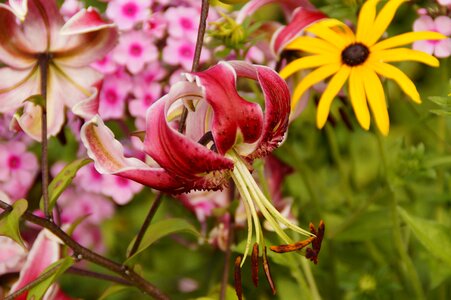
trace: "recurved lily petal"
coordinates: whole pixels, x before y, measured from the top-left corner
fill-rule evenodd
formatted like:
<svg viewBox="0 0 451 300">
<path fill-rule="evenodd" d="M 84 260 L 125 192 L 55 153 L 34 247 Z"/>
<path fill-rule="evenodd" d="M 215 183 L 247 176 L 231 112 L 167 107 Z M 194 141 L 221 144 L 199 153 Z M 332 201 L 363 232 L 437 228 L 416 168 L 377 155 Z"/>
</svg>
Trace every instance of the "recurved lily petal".
<svg viewBox="0 0 451 300">
<path fill-rule="evenodd" d="M 190 98 L 198 98 L 203 96 L 203 89 L 193 82 L 179 82 L 172 86 L 168 94 L 163 97 L 153 104 L 148 110 L 146 119 L 147 127 L 144 143 L 145 152 L 151 156 L 160 166 L 182 181 L 189 182 L 193 182 L 206 176 L 207 172 L 227 170 L 233 169 L 233 162 L 194 140 L 189 139 L 180 133 L 167 122 L 168 111 L 173 103 L 179 100 Z M 220 188 L 224 176 L 210 176 L 215 181 L 208 184 L 208 180 L 199 184 L 197 188 L 209 189 Z"/>
<path fill-rule="evenodd" d="M 118 39 L 118 31 L 115 24 L 104 21 L 97 10 L 90 7 L 79 12 L 66 22 L 66 23 L 61 29 L 60 34 L 68 38 L 70 40 L 53 54 L 59 64 L 74 67 L 85 66 L 103 57 L 116 46 Z"/>
<path fill-rule="evenodd" d="M 184 189 L 184 182 L 179 180 L 168 174 L 166 170 L 156 167 L 151 167 L 139 159 L 124 156 L 124 149 L 120 143 L 114 138 L 114 134 L 104 124 L 100 117 L 96 116 L 90 121 L 84 124 L 81 129 L 81 139 L 88 151 L 88 156 L 94 160 L 96 169 L 103 174 L 109 174 L 116 175 L 130 179 L 151 187 L 162 190 L 175 191 Z"/>
<path fill-rule="evenodd" d="M 286 83 L 276 72 L 269 68 L 264 66 L 251 65 L 240 61 L 234 61 L 229 63 L 234 67 L 238 77 L 244 77 L 258 81 L 264 96 L 265 106 L 263 130 L 258 142 L 257 146 L 249 158 L 255 158 L 264 156 L 279 146 L 283 140 L 288 126 L 288 121 L 290 110 L 290 93 Z"/>
<path fill-rule="evenodd" d="M 23 21 L 27 13 L 28 9 L 27 4 L 27 0 L 9 0 L 8 5 L 4 4 L 5 3 L 0 3 L 0 7 L 1 7 L 12 12 L 20 21 Z"/>
<path fill-rule="evenodd" d="M 260 138 L 263 127 L 263 116 L 261 108 L 258 104 L 247 101 L 238 94 L 236 87 L 237 74 L 230 63 L 222 62 L 203 72 L 193 73 L 200 78 L 200 83 L 205 90 L 205 99 L 211 106 L 214 114 L 211 126 L 216 148 L 220 154 L 224 154 L 236 144 L 237 138 L 242 139 L 243 143 L 251 144 L 255 142 Z"/>
<path fill-rule="evenodd" d="M 279 56 L 280 54 L 287 45 L 297 37 L 303 34 L 305 28 L 314 23 L 327 17 L 325 14 L 317 10 L 309 9 L 301 7 L 294 12 L 291 20 L 288 25 L 279 29 L 273 36 L 271 40 L 271 48 L 275 55 Z"/>
<path fill-rule="evenodd" d="M 299 7 L 302 7 L 310 9 L 316 9 L 308 0 L 251 0 L 244 5 L 240 10 L 236 18 L 236 23 L 240 24 L 249 16 L 256 12 L 260 8 L 266 5 L 270 4 L 275 3 L 280 5 L 284 11 L 287 17 L 288 18 L 295 9 Z"/>
<path fill-rule="evenodd" d="M 10 293 L 13 293 L 35 280 L 47 267 L 58 260 L 60 256 L 60 252 L 59 252 L 61 241 L 54 235 L 45 229 L 39 233 L 29 253 L 26 261 L 20 273 L 20 276 L 18 280 L 12 287 Z M 20 300 L 26 300 L 28 292 L 24 292 L 19 296 L 13 299 Z M 51 293 L 51 289 L 47 293 Z"/>
</svg>

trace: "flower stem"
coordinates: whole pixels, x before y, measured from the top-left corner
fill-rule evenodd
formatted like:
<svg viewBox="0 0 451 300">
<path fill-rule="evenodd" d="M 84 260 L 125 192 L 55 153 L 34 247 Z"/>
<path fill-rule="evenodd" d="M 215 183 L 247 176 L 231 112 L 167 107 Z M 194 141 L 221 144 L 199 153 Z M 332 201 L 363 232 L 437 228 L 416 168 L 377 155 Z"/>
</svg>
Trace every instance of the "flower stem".
<svg viewBox="0 0 451 300">
<path fill-rule="evenodd" d="M 154 201 L 151 206 L 149 211 L 139 231 L 135 241 L 131 250 L 128 256 L 129 257 L 130 257 L 135 254 L 138 249 L 143 237 L 153 218 L 155 214 L 161 203 L 163 193 L 159 192 L 156 196 Z"/>
<path fill-rule="evenodd" d="M 41 95 L 43 99 L 43 103 L 41 107 L 41 159 L 42 181 L 42 192 L 44 207 L 44 213 L 47 219 L 51 219 L 51 213 L 49 207 L 49 196 L 48 192 L 49 180 L 48 150 L 47 129 L 47 112 L 46 110 L 47 94 L 48 72 L 50 57 L 48 53 L 39 54 L 38 61 L 40 71 Z"/>
<path fill-rule="evenodd" d="M 224 260 L 224 267 L 221 285 L 220 296 L 220 300 L 225 300 L 226 298 L 227 285 L 228 281 L 229 273 L 229 269 L 231 254 L 231 247 L 234 234 L 234 230 L 233 229 L 234 225 L 234 221 L 232 216 L 229 222 L 229 230 L 227 238 L 226 249 Z"/>
<path fill-rule="evenodd" d="M 115 262 L 92 251 L 80 245 L 65 232 L 55 224 L 49 220 L 44 218 L 38 217 L 27 211 L 22 216 L 23 219 L 47 229 L 63 241 L 62 242 L 74 251 L 74 256 L 78 259 L 84 259 L 109 270 L 117 274 L 148 295 L 157 299 L 165 300 L 169 298 L 155 286 L 136 273 L 136 272 L 124 265 Z M 12 211 L 12 206 L 0 200 L 0 207 L 6 211 Z"/>
<path fill-rule="evenodd" d="M 209 7 L 209 0 L 202 0 L 201 12 L 198 30 L 196 43 L 194 56 L 192 66 L 191 72 L 196 72 L 198 68 L 202 49 L 206 28 L 206 23 L 208 15 Z M 188 109 L 183 105 L 183 110 L 180 118 L 179 127 L 179 132 L 183 132 L 185 128 L 185 124 L 188 112 Z"/>
</svg>

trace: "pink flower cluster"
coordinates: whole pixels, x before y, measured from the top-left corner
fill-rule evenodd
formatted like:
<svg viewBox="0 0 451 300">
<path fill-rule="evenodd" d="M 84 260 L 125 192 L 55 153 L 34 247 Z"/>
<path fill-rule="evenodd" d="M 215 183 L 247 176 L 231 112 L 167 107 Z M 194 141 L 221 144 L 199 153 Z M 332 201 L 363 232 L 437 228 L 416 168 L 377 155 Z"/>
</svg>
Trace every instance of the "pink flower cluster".
<svg viewBox="0 0 451 300">
<path fill-rule="evenodd" d="M 414 22 L 413 27 L 414 31 L 432 31 L 441 33 L 449 37 L 451 36 L 451 19 L 448 15 L 436 16 L 434 19 L 432 16 L 428 15 L 426 9 L 422 9 L 418 11 L 420 15 L 418 19 Z M 432 40 L 428 40 L 416 41 L 413 45 L 413 49 L 422 51 L 435 56 L 439 58 L 445 58 L 450 56 L 451 52 L 451 37 L 446 39 L 436 41 Z M 441 1 L 444 3 L 441 5 L 450 5 L 449 1 Z"/>
<path fill-rule="evenodd" d="M 100 93 L 99 115 L 105 120 L 112 119 L 121 119 L 127 111 L 136 119 L 135 124 L 138 129 L 143 129 L 145 113 L 147 109 L 153 102 L 161 97 L 169 83 L 179 79 L 179 73 L 190 70 L 194 55 L 198 24 L 200 16 L 200 2 L 186 0 L 172 1 L 157 0 L 153 1 L 143 0 L 110 0 L 106 10 L 106 16 L 116 23 L 121 32 L 119 43 L 113 51 L 103 59 L 93 64 L 94 68 L 106 75 Z M 204 63 L 210 59 L 211 53 L 203 48 L 200 63 Z M 213 19 L 217 17 L 212 8 L 209 15 Z"/>
<path fill-rule="evenodd" d="M 7 194 L 13 201 L 22 198 L 26 196 L 34 181 L 39 170 L 38 161 L 35 154 L 31 153 L 27 148 L 30 141 L 26 136 L 19 135 L 11 138 L 8 133 L 5 132 L 6 136 L 0 135 L 0 190 Z M 4 126 L 4 124 L 0 124 L 0 128 Z M 6 119 L 2 120 L 7 122 Z M 3 123 L 0 119 L 0 123 Z M 4 140 L 1 138 L 7 138 Z"/>
</svg>

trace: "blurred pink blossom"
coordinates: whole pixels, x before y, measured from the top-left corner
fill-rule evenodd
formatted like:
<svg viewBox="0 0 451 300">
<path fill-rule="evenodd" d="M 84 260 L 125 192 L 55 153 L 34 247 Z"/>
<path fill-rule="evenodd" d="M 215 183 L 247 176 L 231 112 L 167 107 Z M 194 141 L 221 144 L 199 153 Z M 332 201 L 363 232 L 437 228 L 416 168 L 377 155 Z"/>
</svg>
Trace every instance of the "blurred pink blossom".
<svg viewBox="0 0 451 300">
<path fill-rule="evenodd" d="M 77 186 L 86 191 L 91 192 L 97 193 L 101 193 L 103 181 L 103 176 L 94 168 L 94 164 L 90 163 L 79 170 L 75 179 L 74 178 L 74 182 Z"/>
<path fill-rule="evenodd" d="M 162 89 L 161 84 L 154 83 L 154 84 L 145 85 L 137 86 L 134 90 L 135 99 L 131 100 L 129 104 L 129 110 L 132 116 L 137 117 L 145 118 L 147 109 L 152 104 L 158 99 L 159 99 L 162 94 Z"/>
<path fill-rule="evenodd" d="M 163 38 L 166 32 L 168 21 L 165 17 L 161 12 L 157 12 L 152 14 L 150 18 L 144 23 L 143 28 L 145 32 L 155 38 L 159 39 Z"/>
<path fill-rule="evenodd" d="M 119 29 L 125 30 L 129 30 L 133 28 L 137 23 L 145 20 L 150 14 L 150 5 L 151 1 L 147 0 L 111 0 L 108 4 L 106 11 L 106 15 L 111 19 L 117 24 Z"/>
<path fill-rule="evenodd" d="M 451 0 L 438 0 L 437 2 L 442 6 L 447 7 L 451 7 Z"/>
<path fill-rule="evenodd" d="M 24 249 L 18 244 L 14 241 L 8 237 L 0 236 L 0 275 L 13 272 L 18 272 L 22 267 L 25 261 L 26 253 Z"/>
<path fill-rule="evenodd" d="M 165 12 L 165 16 L 168 21 L 168 31 L 170 36 L 175 38 L 182 39 L 188 39 L 195 42 L 197 35 L 198 26 L 199 20 L 199 11 L 192 7 L 186 7 L 180 6 L 178 7 L 171 7 Z"/>
<path fill-rule="evenodd" d="M 186 70 L 190 70 L 191 68 L 195 50 L 195 42 L 189 41 L 191 40 L 176 39 L 169 37 L 167 40 L 167 44 L 163 51 L 163 59 L 167 64 L 177 66 L 175 65 L 180 65 Z M 200 63 L 206 62 L 210 57 L 210 53 L 206 50 L 201 52 Z"/>
<path fill-rule="evenodd" d="M 131 31 L 125 33 L 120 37 L 120 41 L 119 45 L 115 48 L 113 56 L 114 60 L 118 63 L 126 66 L 129 71 L 134 74 L 138 73 L 144 68 L 145 64 L 158 60 L 158 50 L 154 44 L 152 39 L 148 35 L 141 31 Z"/>
<path fill-rule="evenodd" d="M 126 204 L 132 199 L 135 194 L 142 190 L 143 185 L 131 180 L 122 177 L 111 175 L 104 175 L 105 180 L 102 186 L 104 194 L 109 196 L 113 198 L 113 199 L 117 204 L 122 205 Z"/>
<path fill-rule="evenodd" d="M 163 79 L 166 76 L 167 72 L 166 70 L 159 61 L 156 61 L 149 64 L 145 67 L 143 71 L 142 71 L 133 78 L 135 87 L 138 86 L 151 84 Z"/>
<path fill-rule="evenodd" d="M 34 154 L 27 151 L 25 144 L 17 141 L 11 141 L 0 144 L 0 187 L 13 199 L 17 199 L 25 197 L 38 171 L 38 162 Z"/>
<path fill-rule="evenodd" d="M 119 71 L 111 75 L 107 75 L 104 80 L 100 95 L 99 113 L 103 118 L 108 119 L 119 118 L 123 117 L 125 110 L 125 102 L 128 95 L 131 90 L 132 86 L 131 78 L 125 71 Z"/>
<path fill-rule="evenodd" d="M 118 67 L 115 61 L 113 60 L 111 52 L 105 56 L 101 59 L 91 64 L 91 67 L 104 74 L 111 74 L 117 71 Z"/>
<path fill-rule="evenodd" d="M 82 9 L 83 9 L 83 4 L 81 1 L 77 0 L 65 0 L 62 5 L 60 9 L 61 14 L 66 18 L 70 18 Z"/>
<path fill-rule="evenodd" d="M 439 32 L 447 36 L 451 36 L 451 19 L 447 16 L 440 16 L 434 19 L 427 15 L 421 15 L 414 23 L 413 27 L 414 31 L 432 31 Z M 448 57 L 451 53 L 451 39 L 447 38 L 442 40 L 436 41 L 427 40 L 417 41 L 413 44 L 413 49 L 422 51 L 440 58 L 444 58 Z"/>
</svg>

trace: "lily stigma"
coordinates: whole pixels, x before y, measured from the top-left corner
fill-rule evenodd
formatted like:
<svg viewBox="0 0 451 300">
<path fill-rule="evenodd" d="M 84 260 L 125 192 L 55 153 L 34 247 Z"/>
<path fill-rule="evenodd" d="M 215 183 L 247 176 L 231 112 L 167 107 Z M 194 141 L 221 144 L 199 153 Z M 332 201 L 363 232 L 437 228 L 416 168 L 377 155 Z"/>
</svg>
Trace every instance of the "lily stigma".
<svg viewBox="0 0 451 300">
<path fill-rule="evenodd" d="M 94 160 L 96 169 L 101 173 L 113 174 L 131 179 L 156 189 L 172 194 L 178 194 L 195 190 L 219 190 L 228 185 L 230 177 L 234 182 L 244 202 L 248 230 L 244 258 L 240 260 L 239 267 L 243 266 L 245 260 L 249 253 L 255 230 L 255 242 L 252 255 L 253 266 L 258 266 L 258 253 L 262 254 L 266 275 L 271 284 L 267 262 L 265 242 L 259 218 L 259 212 L 266 218 L 285 245 L 274 246 L 270 249 L 280 253 L 299 250 L 311 244 L 313 249 L 306 249 L 306 257 L 316 263 L 324 231 L 324 224 L 320 223 L 318 231 L 311 224 L 309 232 L 295 225 L 283 216 L 263 193 L 249 171 L 254 159 L 266 156 L 281 144 L 285 137 L 290 109 L 290 96 L 287 84 L 276 72 L 269 68 L 237 61 L 219 63 L 205 71 L 185 74 L 185 79 L 173 85 L 167 94 L 150 106 L 147 112 L 145 137 L 143 143 L 143 152 L 147 157 L 146 161 L 133 157 L 125 157 L 123 147 L 111 131 L 98 116 L 83 125 L 81 132 L 81 138 L 87 149 L 89 157 Z M 257 81 L 261 89 L 265 103 L 265 111 L 256 103 L 245 100 L 238 94 L 236 82 L 239 77 Z M 186 127 L 183 133 L 178 132 L 178 121 L 185 105 L 190 111 L 186 120 Z M 282 225 L 300 234 L 307 236 L 307 240 L 295 243 L 282 228 Z"/>
<path fill-rule="evenodd" d="M 296 72 L 306 69 L 317 68 L 304 77 L 298 84 L 293 93 L 291 106 L 293 111 L 302 96 L 311 86 L 332 76 L 319 101 L 316 122 L 318 128 L 322 128 L 326 123 L 333 100 L 349 78 L 348 91 L 353 109 L 357 119 L 362 128 L 368 130 L 370 126 L 370 109 L 380 133 L 387 136 L 389 129 L 389 118 L 384 90 L 379 76 L 394 80 L 407 95 L 416 103 L 421 103 L 420 96 L 413 82 L 398 68 L 387 62 L 412 61 L 421 62 L 436 68 L 440 63 L 436 58 L 421 51 L 398 47 L 420 40 L 440 40 L 447 37 L 439 33 L 427 31 L 405 33 L 377 42 L 384 33 L 391 22 L 398 8 L 405 0 L 392 0 L 387 2 L 377 15 L 376 8 L 379 0 L 369 0 L 364 3 L 358 16 L 356 34 L 347 25 L 336 19 L 324 19 L 306 28 L 304 31 L 315 36 L 301 36 L 291 41 L 284 49 L 289 50 L 295 50 L 312 54 L 295 60 L 280 71 L 281 78 L 287 78 Z"/>
</svg>

